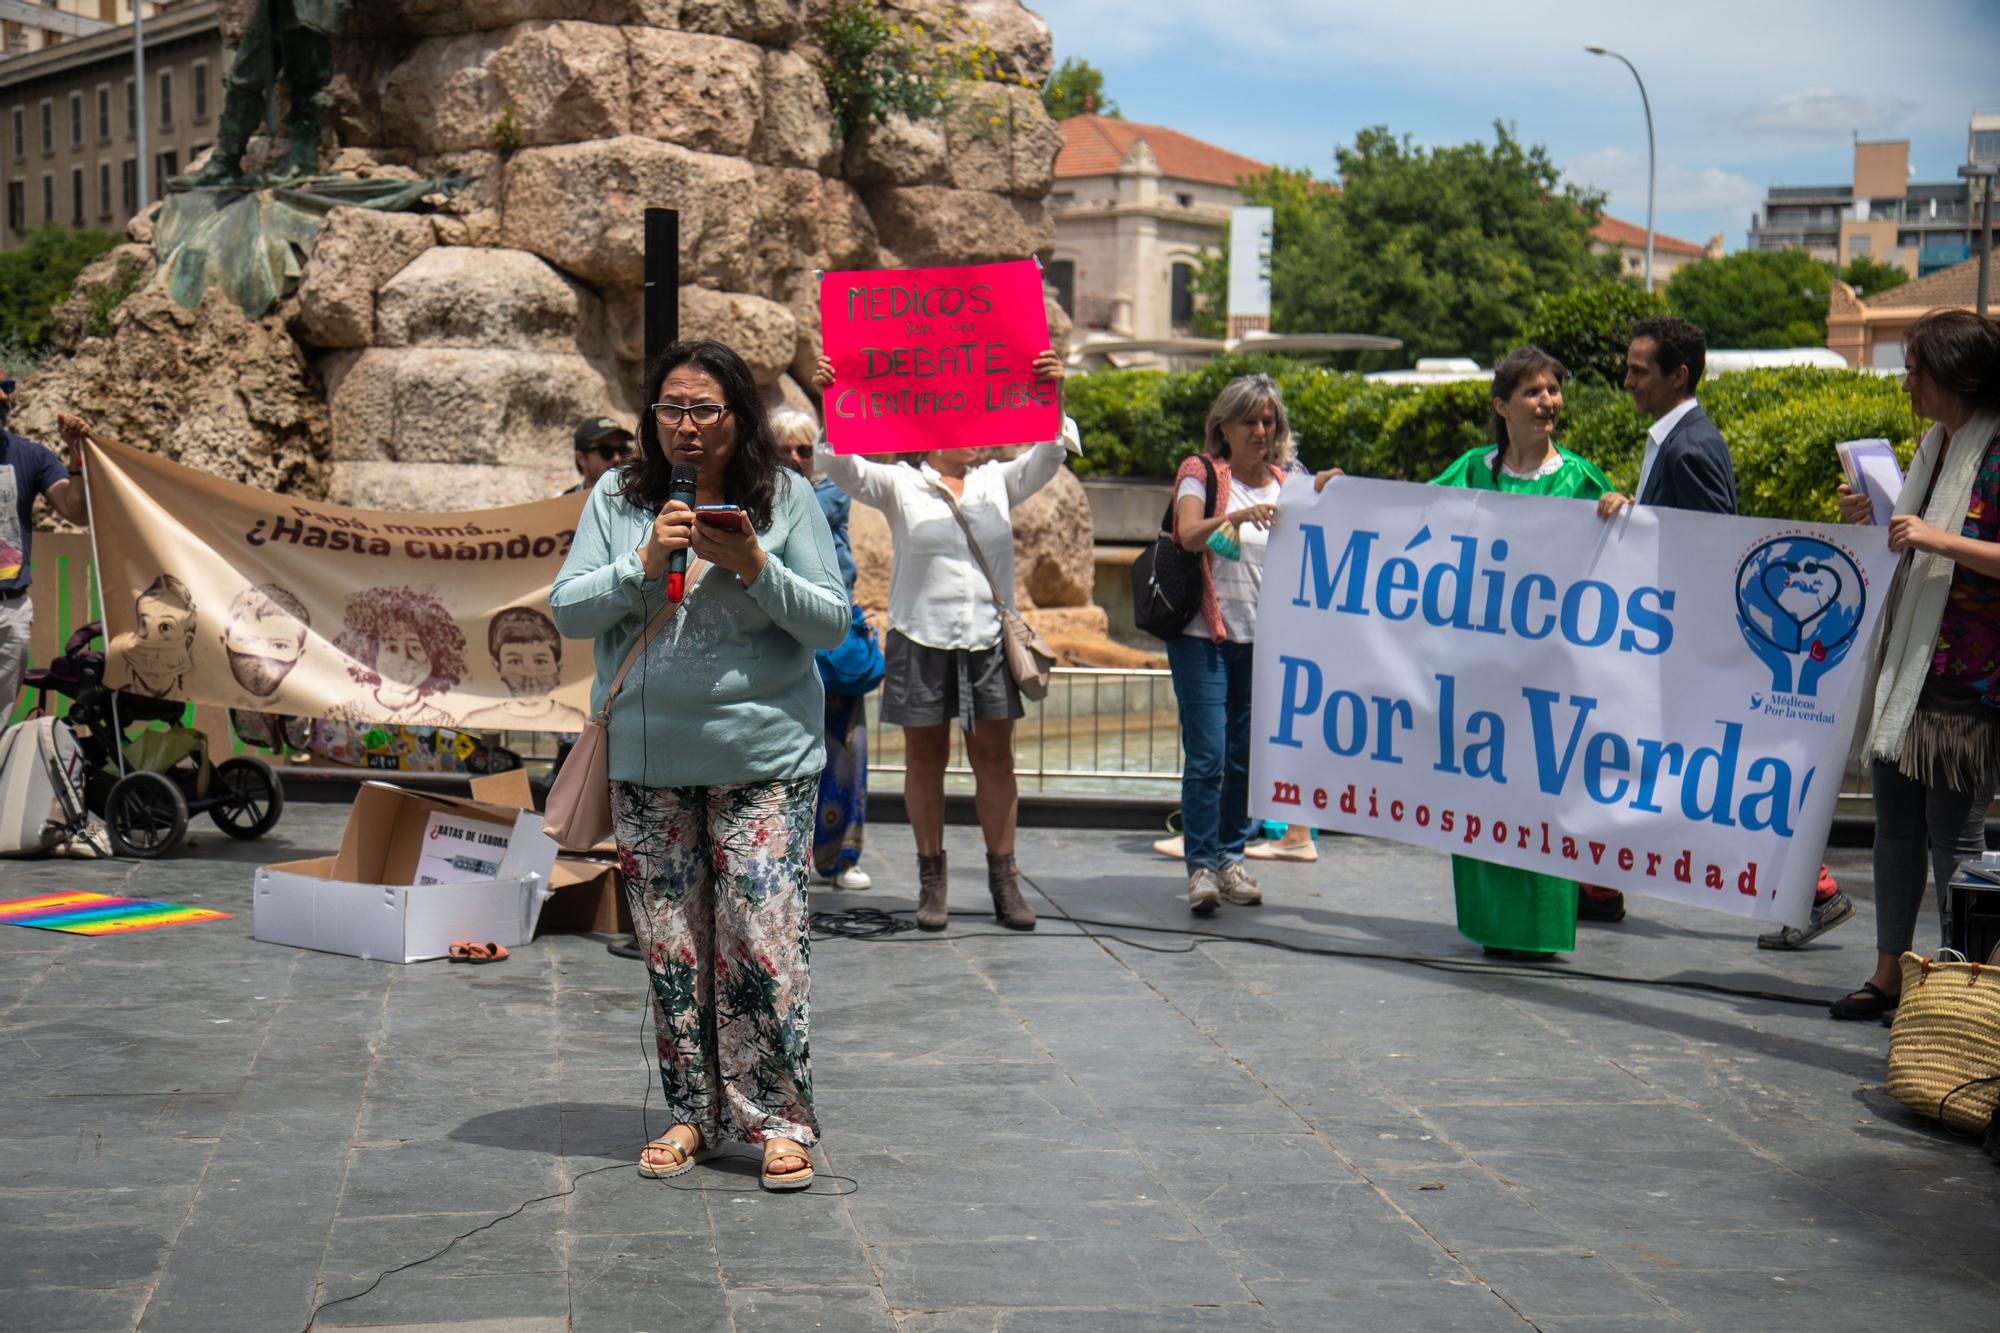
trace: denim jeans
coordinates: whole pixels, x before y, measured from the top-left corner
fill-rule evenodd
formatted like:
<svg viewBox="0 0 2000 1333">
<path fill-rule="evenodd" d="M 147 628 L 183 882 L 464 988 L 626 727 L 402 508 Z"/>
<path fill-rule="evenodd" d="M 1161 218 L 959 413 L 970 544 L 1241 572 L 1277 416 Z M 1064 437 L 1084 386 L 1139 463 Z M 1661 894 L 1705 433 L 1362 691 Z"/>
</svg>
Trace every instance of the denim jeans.
<svg viewBox="0 0 2000 1333">
<path fill-rule="evenodd" d="M 1253 645 L 1179 635 L 1168 642 L 1167 651 L 1178 703 L 1184 753 L 1181 799 L 1185 865 L 1190 873 L 1199 868 L 1216 869 L 1242 860 L 1249 826 L 1247 811 Z"/>
<path fill-rule="evenodd" d="M 1927 868 L 1934 876 L 1942 929 L 1947 885 L 1960 861 L 1978 857 L 1985 849 L 1985 800 L 1939 787 L 1926 787 L 1902 774 L 1895 765 L 1876 760 L 1870 765 L 1876 828 L 1872 859 L 1877 913 L 1877 947 L 1880 952 L 1899 954 L 1912 948 L 1924 893 Z"/>
</svg>

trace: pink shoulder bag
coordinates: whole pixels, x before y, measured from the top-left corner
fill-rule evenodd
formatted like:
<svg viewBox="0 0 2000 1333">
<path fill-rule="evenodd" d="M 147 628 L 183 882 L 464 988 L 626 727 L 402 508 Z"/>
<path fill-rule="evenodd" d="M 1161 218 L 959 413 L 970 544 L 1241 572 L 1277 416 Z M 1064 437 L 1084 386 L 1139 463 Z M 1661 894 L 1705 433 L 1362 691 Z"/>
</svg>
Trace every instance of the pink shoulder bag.
<svg viewBox="0 0 2000 1333">
<path fill-rule="evenodd" d="M 544 830 L 563 850 L 588 851 L 610 838 L 614 828 L 610 794 L 608 728 L 612 703 L 619 693 L 629 672 L 667 620 L 685 601 L 678 603 L 669 601 L 652 617 L 627 653 L 606 694 L 602 708 L 589 719 L 551 787 L 546 800 Z M 704 562 L 698 559 L 690 566 L 687 582 L 690 590 Z"/>
</svg>

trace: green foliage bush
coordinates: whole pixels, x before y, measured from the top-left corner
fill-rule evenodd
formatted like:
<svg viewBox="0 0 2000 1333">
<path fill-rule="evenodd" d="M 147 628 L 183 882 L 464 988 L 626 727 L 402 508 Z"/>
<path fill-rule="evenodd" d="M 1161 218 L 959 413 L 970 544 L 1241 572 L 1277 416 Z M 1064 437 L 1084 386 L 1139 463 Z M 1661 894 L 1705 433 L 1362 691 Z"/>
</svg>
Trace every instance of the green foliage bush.
<svg viewBox="0 0 2000 1333">
<path fill-rule="evenodd" d="M 76 277 L 89 262 L 112 248 L 121 238 L 109 232 L 75 231 L 56 226 L 45 226 L 29 233 L 25 244 L 0 254 L 0 342 L 32 349 L 45 348 L 50 338 L 53 308 L 67 298 Z"/>
<path fill-rule="evenodd" d="M 1576 379 L 1591 379 L 1614 386 L 1622 384 L 1631 323 L 1644 317 L 1667 313 L 1664 299 L 1618 279 L 1600 279 L 1538 296 L 1522 334 L 1522 341 L 1538 346 L 1561 361 Z"/>
<path fill-rule="evenodd" d="M 1831 267 L 1802 250 L 1746 251 L 1685 266 L 1672 275 L 1665 294 L 1672 312 L 1703 327 L 1709 348 L 1743 349 L 1824 346 L 1832 276 Z"/>
<path fill-rule="evenodd" d="M 1428 481 L 1464 451 L 1488 441 L 1490 386 L 1484 382 L 1417 386 L 1393 385 L 1275 358 L 1225 358 L 1186 375 L 1126 370 L 1078 376 L 1065 383 L 1065 406 L 1081 428 L 1086 451 L 1074 468 L 1083 475 L 1168 477 L 1201 441 L 1208 409 L 1227 380 L 1244 373 L 1271 373 L 1280 385 L 1302 464 L 1315 471 L 1334 466 L 1358 475 Z M 1730 445 L 1744 514 L 1831 522 L 1836 516 L 1832 496 L 1841 476 L 1833 444 L 1851 438 L 1887 437 L 1906 461 L 1917 440 L 1917 424 L 1894 378 L 1802 368 L 1731 372 L 1704 379 L 1697 398 Z M 1648 422 L 1620 389 L 1591 378 L 1566 385 L 1561 444 L 1602 467 L 1620 489 L 1631 495 L 1642 463 Z"/>
</svg>

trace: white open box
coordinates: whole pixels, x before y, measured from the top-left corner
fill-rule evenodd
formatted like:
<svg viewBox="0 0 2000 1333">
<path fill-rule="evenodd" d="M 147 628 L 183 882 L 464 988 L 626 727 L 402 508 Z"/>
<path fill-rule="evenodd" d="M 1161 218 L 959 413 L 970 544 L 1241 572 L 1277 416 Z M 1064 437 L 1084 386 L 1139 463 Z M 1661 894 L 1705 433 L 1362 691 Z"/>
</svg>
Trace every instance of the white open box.
<svg viewBox="0 0 2000 1333">
<path fill-rule="evenodd" d="M 543 816 L 518 805 L 419 793 L 374 781 L 360 786 L 337 855 L 259 867 L 254 888 L 254 937 L 260 941 L 402 963 L 445 957 L 452 940 L 493 942 L 513 949 L 532 940 L 559 849 L 543 831 Z M 419 886 L 412 884 L 430 815 L 438 811 L 489 825 L 507 841 L 495 878 Z"/>
</svg>

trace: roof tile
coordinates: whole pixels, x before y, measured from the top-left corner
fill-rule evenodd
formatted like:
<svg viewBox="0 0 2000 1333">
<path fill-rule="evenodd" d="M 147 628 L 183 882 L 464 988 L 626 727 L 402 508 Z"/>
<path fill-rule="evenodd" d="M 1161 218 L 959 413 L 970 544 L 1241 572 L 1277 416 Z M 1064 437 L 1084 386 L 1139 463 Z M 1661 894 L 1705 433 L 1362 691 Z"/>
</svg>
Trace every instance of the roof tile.
<svg viewBox="0 0 2000 1333">
<path fill-rule="evenodd" d="M 1164 177 L 1232 187 L 1243 176 L 1266 172 L 1270 166 L 1168 128 L 1087 114 L 1067 118 L 1060 123 L 1065 142 L 1054 167 L 1057 179 L 1114 174 L 1136 142 L 1145 141 Z"/>
</svg>

